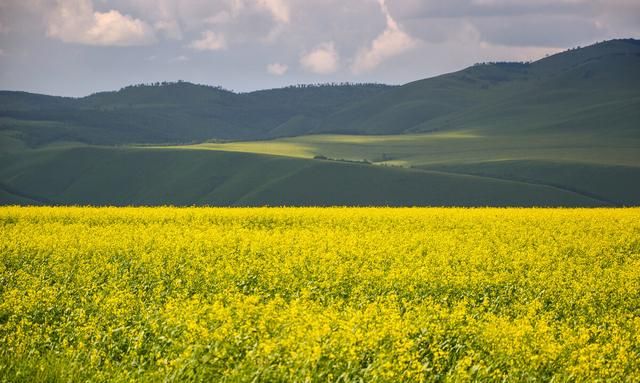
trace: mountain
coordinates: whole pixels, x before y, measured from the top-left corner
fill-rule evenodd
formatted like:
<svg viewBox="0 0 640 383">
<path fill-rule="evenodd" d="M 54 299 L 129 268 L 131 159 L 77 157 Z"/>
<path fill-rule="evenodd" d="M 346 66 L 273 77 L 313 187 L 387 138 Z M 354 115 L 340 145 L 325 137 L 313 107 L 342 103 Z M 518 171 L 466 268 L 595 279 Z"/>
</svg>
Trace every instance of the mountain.
<svg viewBox="0 0 640 383">
<path fill-rule="evenodd" d="M 609 41 L 561 53 L 530 63 L 481 63 L 461 71 L 403 85 L 353 84 L 302 86 L 243 93 L 183 82 L 133 86 L 80 98 L 68 98 L 17 92 L 0 92 L 0 203 L 18 204 L 181 205 L 397 205 L 484 206 L 640 206 L 640 41 L 628 39 Z"/>
<path fill-rule="evenodd" d="M 92 144 L 156 143 L 180 143 L 220 139 L 224 140 L 253 139 L 262 139 L 294 134 L 319 127 L 321 120 L 354 100 L 366 98 L 391 88 L 390 86 L 375 84 L 351 84 L 300 86 L 238 94 L 216 87 L 177 82 L 148 85 L 129 86 L 118 91 L 97 93 L 84 98 L 67 98 L 32 94 L 21 92 L 0 92 L 0 131 L 13 132 L 33 147 L 56 141 L 74 141 Z"/>
<path fill-rule="evenodd" d="M 499 63 L 479 64 L 461 71 L 395 87 L 375 84 L 291 87 L 238 94 L 219 88 L 182 82 L 127 87 L 116 92 L 104 92 L 81 98 L 67 98 L 16 92 L 0 92 L 0 130 L 15 132 L 32 146 L 55 141 L 77 141 L 94 144 L 149 143 L 181 143 L 212 140 L 249 140 L 322 133 L 397 134 L 483 127 L 514 133 L 519 130 L 599 130 L 612 125 L 621 134 L 635 134 L 640 110 L 640 40 L 625 39 L 609 41 L 557 54 L 532 63 Z"/>
<path fill-rule="evenodd" d="M 630 39 L 610 41 L 554 55 L 532 63 L 494 63 L 477 65 L 458 72 L 411 83 L 374 96 L 331 115 L 317 132 L 347 132 L 361 134 L 393 134 L 469 128 L 485 128 L 496 132 L 518 134 L 524 130 L 544 130 L 551 132 L 568 129 L 574 131 L 615 130 L 622 134 L 639 134 L 638 123 L 640 115 L 640 41 Z"/>
</svg>

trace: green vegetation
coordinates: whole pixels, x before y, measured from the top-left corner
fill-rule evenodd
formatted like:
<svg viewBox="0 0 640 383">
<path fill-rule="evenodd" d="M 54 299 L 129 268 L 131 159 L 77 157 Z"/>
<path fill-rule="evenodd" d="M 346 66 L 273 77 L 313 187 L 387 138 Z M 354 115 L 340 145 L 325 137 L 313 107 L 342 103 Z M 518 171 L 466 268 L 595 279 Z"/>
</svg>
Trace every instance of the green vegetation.
<svg viewBox="0 0 640 383">
<path fill-rule="evenodd" d="M 461 71 L 396 87 L 373 84 L 341 84 L 321 86 L 300 86 L 238 94 L 219 88 L 180 82 L 128 87 L 116 92 L 105 92 L 78 99 L 38 95 L 21 92 L 0 92 L 0 131 L 17 131 L 23 140 L 34 146 L 56 141 L 78 141 L 93 144 L 154 143 L 190 143 L 211 140 L 251 140 L 324 133 L 355 134 L 390 134 L 479 129 L 498 134 L 518 135 L 536 133 L 594 133 L 638 137 L 637 122 L 640 118 L 640 41 L 628 39 L 610 41 L 556 55 L 531 63 L 497 63 L 476 65 Z"/>
<path fill-rule="evenodd" d="M 485 177 L 493 177 L 499 179 L 518 180 L 543 185 L 549 185 L 568 190 L 603 201 L 609 202 L 615 205 L 632 206 L 640 204 L 640 167 L 634 166 L 617 166 L 589 163 L 541 161 L 524 160 L 520 161 L 505 160 L 461 165 L 449 165 L 425 167 L 427 169 L 443 171 L 459 174 L 472 174 Z"/>
<path fill-rule="evenodd" d="M 366 162 L 395 169 L 400 167 L 479 176 L 488 179 L 510 180 L 538 185 L 545 185 L 591 197 L 604 204 L 621 205 L 638 205 L 640 200 L 640 139 L 608 137 L 585 134 L 578 136 L 567 134 L 546 135 L 496 136 L 479 130 L 475 133 L 467 132 L 444 132 L 424 134 L 377 136 L 322 135 L 297 137 L 266 141 L 241 142 L 165 147 L 165 149 L 180 149 L 256 153 L 302 158 L 342 159 L 357 162 Z"/>
<path fill-rule="evenodd" d="M 38 204 L 149 205 L 285 205 L 382 205 L 397 206 L 401 205 L 528 206 L 586 206 L 603 205 L 598 199 L 553 187 L 520 182 L 413 169 L 389 168 L 364 164 L 217 151 L 141 148 L 64 147 L 30 151 L 12 158 L 0 171 L 3 193 L 0 197 L 6 203 L 23 203 L 19 199 Z"/>
<path fill-rule="evenodd" d="M 407 84 L 348 107 L 330 117 L 320 131 L 337 133 L 380 134 L 482 129 L 490 133 L 516 135 L 536 133 L 598 133 L 604 136 L 611 134 L 639 137 L 637 122 L 640 117 L 640 42 L 635 40 L 616 40 L 558 54 L 530 64 L 504 63 L 477 65 L 459 72 Z"/>
<path fill-rule="evenodd" d="M 0 92 L 0 203 L 94 204 L 339 205 L 390 205 L 535 206 L 640 205 L 640 41 L 614 40 L 548 57 L 533 63 L 497 63 L 477 65 L 459 72 L 395 87 L 372 84 L 293 87 L 238 94 L 223 89 L 180 82 L 127 87 L 117 92 L 100 93 L 79 99 L 44 96 L 18 92 Z"/>
<path fill-rule="evenodd" d="M 92 144 L 161 143 L 190 143 L 215 139 L 260 139 L 299 134 L 305 131 L 297 128 L 311 129 L 319 127 L 322 119 L 354 100 L 359 100 L 384 91 L 392 87 L 376 84 L 335 84 L 311 86 L 300 86 L 238 94 L 220 88 L 193 84 L 185 82 L 179 82 L 126 87 L 116 92 L 105 92 L 78 99 L 39 95 L 20 92 L 0 92 L 0 132 L 15 132 L 31 146 L 38 146 L 57 141 L 76 141 Z"/>
</svg>

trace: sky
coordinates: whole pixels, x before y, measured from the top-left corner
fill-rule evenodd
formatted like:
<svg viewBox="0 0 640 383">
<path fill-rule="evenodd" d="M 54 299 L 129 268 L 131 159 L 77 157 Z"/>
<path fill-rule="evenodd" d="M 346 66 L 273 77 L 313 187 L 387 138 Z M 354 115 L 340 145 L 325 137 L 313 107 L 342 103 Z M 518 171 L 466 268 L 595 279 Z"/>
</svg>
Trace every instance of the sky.
<svg viewBox="0 0 640 383">
<path fill-rule="evenodd" d="M 69 96 L 84 96 L 98 91 L 115 90 L 131 84 L 181 80 L 218 86 L 241 92 L 304 83 L 349 82 L 370 82 L 400 84 L 462 69 L 477 62 L 535 60 L 563 50 L 614 38 L 640 38 L 640 0 L 229 0 L 0 0 L 0 89 Z"/>
</svg>

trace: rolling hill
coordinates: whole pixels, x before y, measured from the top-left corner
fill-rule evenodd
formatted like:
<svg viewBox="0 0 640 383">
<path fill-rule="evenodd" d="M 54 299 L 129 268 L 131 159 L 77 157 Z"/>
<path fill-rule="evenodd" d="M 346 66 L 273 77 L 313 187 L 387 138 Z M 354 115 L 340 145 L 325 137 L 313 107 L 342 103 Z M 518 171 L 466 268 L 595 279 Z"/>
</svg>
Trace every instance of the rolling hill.
<svg viewBox="0 0 640 383">
<path fill-rule="evenodd" d="M 599 206 L 607 203 L 594 198 L 558 188 L 521 182 L 413 169 L 389 168 L 363 164 L 219 151 L 136 148 L 106 148 L 78 146 L 70 146 L 35 150 L 13 158 L 0 172 L 2 181 L 0 198 L 7 203 L 106 205 L 193 205 L 250 206 L 269 205 L 324 206 L 339 205 L 362 206 L 373 205 L 396 206 L 412 205 L 465 206 Z"/>
<path fill-rule="evenodd" d="M 181 82 L 134 86 L 81 98 L 67 98 L 16 92 L 0 92 L 0 202 L 23 204 L 127 204 L 302 205 L 611 206 L 640 205 L 640 41 L 614 40 L 568 51 L 530 63 L 490 63 L 396 87 L 374 84 L 292 87 L 244 93 Z"/>
<path fill-rule="evenodd" d="M 407 84 L 348 107 L 332 115 L 318 132 L 342 133 L 343 126 L 349 133 L 366 134 L 390 134 L 467 129 L 481 129 L 503 134 L 520 134 L 533 131 L 556 133 L 563 130 L 575 132 L 597 132 L 607 135 L 613 133 L 637 137 L 639 132 L 637 122 L 640 116 L 640 40 L 616 40 L 565 52 L 531 63 L 497 63 L 476 65 L 459 72 Z"/>
<path fill-rule="evenodd" d="M 502 134 L 520 134 L 526 132 L 556 133 L 562 131 L 616 134 L 637 137 L 640 114 L 640 41 L 628 39 L 610 41 L 568 51 L 530 63 L 493 63 L 476 65 L 461 71 L 394 87 L 376 84 L 352 84 L 316 86 L 301 86 L 244 93 L 234 93 L 220 88 L 180 82 L 126 87 L 116 92 L 97 93 L 83 98 L 67 98 L 16 92 L 0 92 L 0 131 L 12 131 L 34 146 L 56 141 L 77 141 L 93 144 L 152 143 L 184 143 L 211 140 L 251 140 L 324 133 L 351 134 L 399 134 L 448 130 L 483 129 Z"/>
<path fill-rule="evenodd" d="M 331 114 L 351 102 L 382 92 L 392 87 L 376 84 L 356 84 L 295 86 L 279 89 L 238 94 L 220 88 L 182 82 L 147 85 L 130 86 L 115 92 L 103 92 L 80 98 L 67 98 L 32 94 L 21 92 L 0 92 L 0 132 L 10 132 L 17 135 L 31 146 L 38 146 L 57 141 L 75 141 L 90 144 L 107 145 L 133 143 L 186 143 L 216 139 L 221 140 L 260 139 L 297 134 L 296 126 L 304 126 L 306 130 L 318 128 L 324 116 Z"/>
</svg>

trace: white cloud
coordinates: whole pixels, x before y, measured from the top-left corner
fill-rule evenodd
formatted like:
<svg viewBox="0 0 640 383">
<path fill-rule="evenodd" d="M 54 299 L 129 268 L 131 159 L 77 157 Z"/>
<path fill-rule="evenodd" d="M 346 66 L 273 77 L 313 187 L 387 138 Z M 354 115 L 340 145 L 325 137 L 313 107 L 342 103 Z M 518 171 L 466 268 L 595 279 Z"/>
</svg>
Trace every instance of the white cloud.
<svg viewBox="0 0 640 383">
<path fill-rule="evenodd" d="M 305 70 L 318 74 L 330 74 L 336 72 L 338 68 L 339 56 L 336 50 L 333 42 L 327 42 L 319 45 L 314 50 L 302 56 L 300 62 Z"/>
<path fill-rule="evenodd" d="M 104 46 L 127 46 L 144 45 L 154 42 L 155 38 L 152 28 L 143 21 L 121 13 L 116 10 L 111 10 L 107 12 L 100 12 L 94 11 L 92 2 L 88 0 L 58 0 L 56 7 L 48 17 L 47 36 L 69 43 Z"/>
<path fill-rule="evenodd" d="M 201 34 L 201 38 L 192 42 L 189 46 L 190 48 L 201 51 L 211 50 L 213 51 L 226 49 L 227 45 L 224 35 L 216 33 L 212 31 L 206 31 Z"/>
<path fill-rule="evenodd" d="M 284 23 L 289 23 L 290 19 L 290 11 L 288 5 L 282 0 L 256 0 L 257 4 L 261 7 L 271 12 L 272 16 L 276 21 Z"/>
<path fill-rule="evenodd" d="M 374 39 L 370 46 L 359 51 L 352 65 L 352 70 L 355 74 L 373 70 L 385 60 L 391 57 L 401 54 L 415 46 L 416 42 L 410 35 L 403 31 L 391 15 L 386 5 L 385 0 L 379 0 L 380 7 L 386 19 L 386 27 L 384 31 Z"/>
<path fill-rule="evenodd" d="M 288 66 L 283 64 L 277 63 L 272 63 L 274 64 L 269 64 L 267 67 L 267 71 L 268 73 L 273 75 L 280 76 L 284 75 L 288 70 Z"/>
</svg>

